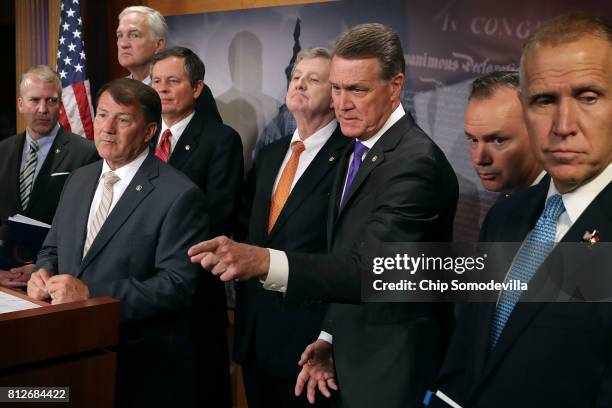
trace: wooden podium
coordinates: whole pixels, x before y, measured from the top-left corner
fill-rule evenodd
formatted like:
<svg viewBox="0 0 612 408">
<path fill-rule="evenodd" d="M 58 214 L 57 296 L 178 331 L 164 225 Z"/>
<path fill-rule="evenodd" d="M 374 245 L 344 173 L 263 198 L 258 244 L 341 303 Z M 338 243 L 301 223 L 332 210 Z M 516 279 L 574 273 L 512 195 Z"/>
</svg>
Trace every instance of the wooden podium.
<svg viewBox="0 0 612 408">
<path fill-rule="evenodd" d="M 0 314 L 0 387 L 69 387 L 69 403 L 56 403 L 45 400 L 44 406 L 71 407 L 113 407 L 115 394 L 116 355 L 105 348 L 118 344 L 119 335 L 119 301 L 109 298 L 99 298 L 59 305 L 52 305 L 29 298 L 21 292 L 0 288 L 0 290 L 44 306 L 32 309 Z M 40 403 L 22 402 L 14 405 L 21 407 L 32 406 L 40 406 Z"/>
</svg>

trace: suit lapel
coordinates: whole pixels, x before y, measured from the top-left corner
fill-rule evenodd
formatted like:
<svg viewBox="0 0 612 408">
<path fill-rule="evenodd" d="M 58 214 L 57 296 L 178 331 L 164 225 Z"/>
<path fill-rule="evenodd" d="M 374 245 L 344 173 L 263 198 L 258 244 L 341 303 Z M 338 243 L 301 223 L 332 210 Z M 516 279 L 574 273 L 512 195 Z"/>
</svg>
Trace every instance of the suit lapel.
<svg viewBox="0 0 612 408">
<path fill-rule="evenodd" d="M 261 227 L 261 235 L 257 242 L 265 242 L 269 239 L 268 230 L 270 209 L 274 186 L 277 176 L 290 145 L 291 137 L 288 137 L 272 147 L 260 158 L 266 162 L 258 166 L 257 170 L 261 172 L 257 176 L 257 188 L 262 190 L 257 195 L 266 198 L 262 201 L 264 204 L 259 215 L 262 217 Z"/>
<path fill-rule="evenodd" d="M 483 380 L 493 371 L 495 367 L 546 304 L 542 302 L 524 301 L 528 298 L 534 299 L 537 295 L 540 299 L 555 295 L 548 292 L 555 289 L 553 285 L 546 285 L 546 281 L 558 267 L 554 266 L 561 253 L 558 246 L 549 255 L 530 282 L 530 287 L 536 289 L 522 295 L 517 305 L 510 316 L 496 347 L 492 352 L 485 366 L 482 378 Z M 580 242 L 585 231 L 595 229 L 600 225 L 611 226 L 612 214 L 610 213 L 612 206 L 612 182 L 600 194 L 587 208 L 562 239 L 562 242 Z M 537 190 L 530 205 L 536 210 L 530 212 L 529 221 L 530 226 L 524 234 L 523 240 L 529 230 L 533 228 L 543 209 L 549 184 L 545 183 L 536 187 Z M 487 318 L 486 336 L 487 340 L 486 347 L 488 347 L 488 335 L 491 324 L 494 308 L 494 304 Z M 543 288 L 548 293 L 538 292 L 538 288 Z M 479 336 L 483 336 L 486 330 L 482 330 Z M 518 214 L 512 219 L 521 219 Z M 519 209 L 524 213 L 524 206 Z M 607 235 L 606 239 L 610 240 L 611 236 Z M 525 226 L 518 227 L 523 231 Z M 486 349 L 479 349 L 484 352 Z"/>
<path fill-rule="evenodd" d="M 306 170 L 297 182 L 290 194 L 270 234 L 270 238 L 274 236 L 278 230 L 280 230 L 286 221 L 290 218 L 292 214 L 307 197 L 323 178 L 332 168 L 338 158 L 345 143 L 344 138 L 337 125 L 336 130 L 317 154 Z"/>
<path fill-rule="evenodd" d="M 475 387 L 472 391 L 472 396 L 496 366 L 512 344 L 529 323 L 537 311 L 532 306 L 538 307 L 538 304 L 523 304 L 514 310 L 507 323 L 495 349 L 489 352 L 490 332 L 496 306 L 496 303 L 483 303 L 478 306 L 475 340 L 475 348 L 476 352 L 474 366 Z M 523 205 L 515 206 L 506 219 L 514 221 L 505 224 L 500 232 L 503 236 L 494 238 L 494 241 L 513 242 L 522 242 L 533 227 L 543 209 L 545 199 L 548 189 L 548 183 L 543 183 L 522 194 L 525 196 L 521 201 Z M 502 262 L 502 267 L 510 268 L 513 256 L 508 261 L 507 265 Z"/>
<path fill-rule="evenodd" d="M 385 152 L 391 151 L 395 149 L 402 137 L 414 124 L 414 122 L 408 113 L 399 120 L 388 130 L 381 137 L 367 153 L 350 187 L 346 193 L 347 197 L 344 201 L 344 207 L 339 209 L 337 222 L 341 218 L 344 208 L 348 207 L 351 201 L 359 190 L 362 185 L 373 170 L 384 162 L 385 158 Z"/>
<path fill-rule="evenodd" d="M 14 143 L 11 149 L 12 153 L 9 158 L 10 162 L 8 166 L 9 171 L 9 175 L 7 178 L 9 182 L 6 187 L 8 196 L 14 202 L 14 208 L 16 208 L 18 213 L 22 213 L 23 211 L 21 203 L 21 199 L 19 193 L 20 188 L 19 184 L 20 166 L 26 137 L 24 132 L 14 139 Z"/>
<path fill-rule="evenodd" d="M 32 200 L 37 201 L 44 198 L 47 189 L 47 185 L 51 176 L 56 170 L 67 155 L 68 155 L 70 147 L 70 141 L 68 136 L 64 129 L 61 126 L 52 144 L 40 170 L 37 176 L 32 193 Z"/>
<path fill-rule="evenodd" d="M 595 229 L 599 231 L 602 242 L 612 242 L 612 231 L 605 229 L 612 225 L 612 183 L 609 183 L 595 199 L 592 203 L 582 214 L 576 221 L 562 239 L 562 242 L 582 242 L 585 231 L 591 231 Z"/>
<path fill-rule="evenodd" d="M 331 193 L 328 211 L 327 226 L 327 241 L 328 249 L 330 249 L 332 244 L 334 227 L 339 214 L 339 205 L 342 194 L 348 166 L 348 162 L 353 149 L 353 142 L 349 142 L 340 156 L 340 161 L 334 177 Z"/>
<path fill-rule="evenodd" d="M 100 252 L 115 234 L 125 223 L 128 218 L 143 200 L 153 191 L 154 187 L 150 180 L 158 176 L 159 170 L 159 164 L 152 154 L 149 154 L 141 166 L 102 226 L 81 264 L 79 275 L 80 276 L 89 264 Z"/>
<path fill-rule="evenodd" d="M 74 233 L 75 241 L 78 247 L 74 254 L 74 258 L 71 265 L 76 265 L 76 268 L 70 270 L 79 270 L 82 263 L 82 257 L 87 231 L 89 214 L 92 202 L 99 182 L 102 169 L 102 160 L 96 166 L 92 166 L 89 174 L 85 177 L 82 185 L 78 187 L 78 192 L 82 190 L 84 199 L 80 204 L 74 205 Z"/>
<path fill-rule="evenodd" d="M 55 172 L 58 167 L 64 159 L 68 154 L 70 150 L 70 141 L 68 135 L 64 129 L 60 127 L 53 144 L 44 162 L 43 167 L 49 170 L 43 174 L 51 174 Z"/>
<path fill-rule="evenodd" d="M 196 112 L 181 135 L 168 161 L 169 164 L 176 168 L 181 169 L 188 160 L 198 145 L 198 138 L 203 131 L 203 124 L 199 117 L 198 113 Z"/>
</svg>

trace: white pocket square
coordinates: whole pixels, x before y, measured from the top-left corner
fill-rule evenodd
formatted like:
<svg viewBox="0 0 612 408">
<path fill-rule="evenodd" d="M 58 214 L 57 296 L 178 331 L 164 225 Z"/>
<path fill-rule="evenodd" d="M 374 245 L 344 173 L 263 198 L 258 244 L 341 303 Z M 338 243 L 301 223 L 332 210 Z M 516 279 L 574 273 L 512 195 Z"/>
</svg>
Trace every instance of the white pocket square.
<svg viewBox="0 0 612 408">
<path fill-rule="evenodd" d="M 59 172 L 55 173 L 53 173 L 52 172 L 51 177 L 57 176 L 68 175 L 71 173 L 69 172 Z"/>
</svg>

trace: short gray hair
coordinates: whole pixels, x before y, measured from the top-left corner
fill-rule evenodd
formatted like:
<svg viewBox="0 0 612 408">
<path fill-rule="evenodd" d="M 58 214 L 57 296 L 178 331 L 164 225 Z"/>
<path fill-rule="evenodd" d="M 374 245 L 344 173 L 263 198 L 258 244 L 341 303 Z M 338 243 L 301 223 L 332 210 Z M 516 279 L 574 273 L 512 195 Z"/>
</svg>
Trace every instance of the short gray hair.
<svg viewBox="0 0 612 408">
<path fill-rule="evenodd" d="M 53 82 L 56 86 L 57 91 L 60 98 L 61 98 L 62 88 L 60 79 L 56 72 L 52 70 L 49 66 L 45 65 L 34 65 L 26 70 L 22 75 L 19 86 L 20 96 L 23 96 L 25 89 L 25 82 L 29 77 L 33 76 L 40 80 L 44 82 Z"/>
<path fill-rule="evenodd" d="M 329 50 L 325 48 L 321 47 L 315 47 L 311 48 L 305 48 L 299 51 L 294 62 L 291 73 L 292 76 L 298 63 L 305 59 L 309 59 L 320 58 L 324 59 L 331 60 L 331 54 Z"/>
<path fill-rule="evenodd" d="M 398 74 L 405 72 L 405 61 L 400 39 L 397 33 L 389 27 L 378 23 L 359 24 L 341 35 L 336 42 L 333 52 L 333 56 L 349 59 L 357 59 L 376 58 L 380 64 L 380 79 L 384 81 L 389 81 Z"/>
<path fill-rule="evenodd" d="M 529 36 L 524 45 L 520 59 L 521 87 L 523 87 L 525 78 L 524 66 L 527 56 L 538 46 L 557 46 L 567 44 L 589 36 L 597 38 L 606 41 L 612 47 L 612 25 L 598 17 L 585 13 L 569 13 L 557 17 L 545 23 L 537 30 Z"/>
<path fill-rule="evenodd" d="M 125 8 L 124 8 L 117 18 L 120 20 L 125 16 L 129 14 L 136 13 L 144 15 L 147 19 L 148 25 L 152 34 L 156 37 L 153 39 L 161 39 L 159 38 L 167 39 L 168 35 L 168 27 L 166 22 L 164 16 L 160 14 L 157 10 L 146 6 L 130 6 Z"/>
<path fill-rule="evenodd" d="M 478 77 L 472 82 L 468 99 L 469 100 L 474 98 L 479 99 L 487 99 L 493 96 L 494 92 L 501 87 L 509 88 L 518 92 L 519 90 L 519 75 L 518 71 L 498 71 L 487 74 Z"/>
</svg>

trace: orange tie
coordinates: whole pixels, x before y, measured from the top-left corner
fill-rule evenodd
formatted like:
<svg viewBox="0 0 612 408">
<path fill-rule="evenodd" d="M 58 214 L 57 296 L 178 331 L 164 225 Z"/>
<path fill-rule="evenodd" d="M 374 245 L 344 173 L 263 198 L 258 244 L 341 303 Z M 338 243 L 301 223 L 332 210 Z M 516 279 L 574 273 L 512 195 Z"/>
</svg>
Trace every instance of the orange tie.
<svg viewBox="0 0 612 408">
<path fill-rule="evenodd" d="M 270 210 L 268 232 L 271 231 L 279 215 L 289 196 L 299 161 L 300 154 L 304 151 L 305 147 L 302 141 L 293 142 L 291 156 L 284 169 L 275 191 L 273 195 Z"/>
</svg>

